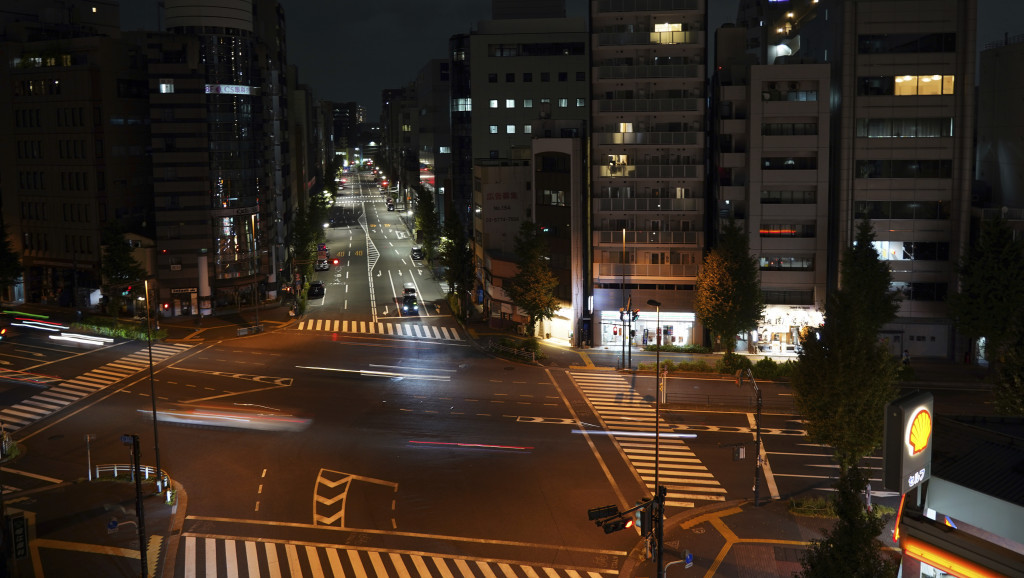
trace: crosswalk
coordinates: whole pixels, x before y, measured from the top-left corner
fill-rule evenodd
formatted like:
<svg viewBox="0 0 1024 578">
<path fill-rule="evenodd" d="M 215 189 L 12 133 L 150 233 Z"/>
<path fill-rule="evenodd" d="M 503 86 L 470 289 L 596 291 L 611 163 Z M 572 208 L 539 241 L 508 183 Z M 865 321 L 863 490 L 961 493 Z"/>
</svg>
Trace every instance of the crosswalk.
<svg viewBox="0 0 1024 578">
<path fill-rule="evenodd" d="M 623 377 L 617 374 L 588 372 L 571 372 L 571 377 L 584 393 L 601 419 L 653 496 L 655 491 L 655 415 L 653 403 L 636 392 Z M 691 509 L 697 501 L 724 501 L 726 491 L 695 455 L 683 439 L 679 438 L 671 425 L 659 418 L 660 440 L 658 451 L 658 483 L 668 489 L 666 505 Z"/>
<path fill-rule="evenodd" d="M 316 331 L 349 333 L 370 334 L 443 340 L 452 341 L 460 341 L 464 339 L 456 328 L 410 323 L 380 322 L 330 319 L 319 319 L 311 318 L 300 321 L 297 327 L 298 331 Z"/>
<path fill-rule="evenodd" d="M 85 397 L 133 375 L 149 368 L 149 352 L 144 348 L 122 358 L 92 370 L 76 378 L 62 381 L 12 406 L 0 409 L 0 422 L 8 432 L 16 431 L 44 418 Z M 192 346 L 187 344 L 161 344 L 152 344 L 152 358 L 154 365 L 181 353 Z"/>
<path fill-rule="evenodd" d="M 538 566 L 520 563 L 469 558 L 445 557 L 422 553 L 413 553 L 339 547 L 331 545 L 208 537 L 184 534 L 183 565 L 185 578 L 203 577 L 208 578 L 247 576 L 251 578 L 267 577 L 342 577 L 346 576 L 367 577 L 422 577 L 469 578 L 501 576 L 507 578 L 601 578 L 618 574 L 618 570 L 591 569 L 585 570 Z"/>
</svg>

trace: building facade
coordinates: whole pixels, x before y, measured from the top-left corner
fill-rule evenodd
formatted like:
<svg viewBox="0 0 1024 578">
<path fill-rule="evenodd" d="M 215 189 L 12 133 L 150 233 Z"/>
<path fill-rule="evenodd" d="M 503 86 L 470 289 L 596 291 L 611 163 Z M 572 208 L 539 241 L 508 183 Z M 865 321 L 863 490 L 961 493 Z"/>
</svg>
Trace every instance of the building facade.
<svg viewBox="0 0 1024 578">
<path fill-rule="evenodd" d="M 694 315 L 693 296 L 707 225 L 705 210 L 705 120 L 707 28 L 706 0 L 676 0 L 658 3 L 593 1 L 591 5 L 591 117 L 592 133 L 590 159 L 591 228 L 593 252 L 593 328 L 589 340 L 595 345 L 623 345 L 624 334 L 619 312 L 629 304 L 642 304 L 653 298 L 661 303 L 660 322 L 665 344 L 683 345 L 704 341 Z M 656 340 L 656 311 L 643 304 L 636 325 L 634 344 Z"/>
</svg>

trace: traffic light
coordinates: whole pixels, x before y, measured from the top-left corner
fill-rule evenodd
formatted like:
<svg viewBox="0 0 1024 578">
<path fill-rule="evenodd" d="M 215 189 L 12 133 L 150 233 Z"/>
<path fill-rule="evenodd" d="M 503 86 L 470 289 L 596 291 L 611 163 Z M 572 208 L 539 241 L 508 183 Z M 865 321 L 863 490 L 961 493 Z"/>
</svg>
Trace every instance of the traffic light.
<svg viewBox="0 0 1024 578">
<path fill-rule="evenodd" d="M 121 295 L 123 296 L 127 296 L 131 294 L 132 290 L 132 285 L 127 285 L 122 291 Z"/>
<path fill-rule="evenodd" d="M 636 524 L 642 536 L 653 529 L 653 510 L 654 506 L 653 502 L 649 502 L 636 511 Z"/>
<path fill-rule="evenodd" d="M 632 321 L 637 321 L 639 317 L 639 309 L 634 309 L 632 313 Z"/>
<path fill-rule="evenodd" d="M 334 266 L 338 266 L 340 263 L 340 259 L 336 258 L 335 257 L 332 261 L 332 263 Z"/>
<path fill-rule="evenodd" d="M 620 314 L 620 321 L 625 321 L 625 310 L 624 308 L 620 308 L 619 312 Z"/>
<path fill-rule="evenodd" d="M 614 518 L 603 523 L 602 526 L 606 534 L 616 532 L 625 529 L 633 527 L 635 521 L 631 518 L 623 518 Z"/>
</svg>

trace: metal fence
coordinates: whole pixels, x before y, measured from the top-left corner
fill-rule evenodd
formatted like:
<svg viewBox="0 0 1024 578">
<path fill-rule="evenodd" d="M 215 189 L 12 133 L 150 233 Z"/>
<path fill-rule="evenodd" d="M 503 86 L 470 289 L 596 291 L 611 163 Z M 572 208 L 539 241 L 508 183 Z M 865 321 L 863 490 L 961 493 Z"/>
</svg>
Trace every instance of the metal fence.
<svg viewBox="0 0 1024 578">
<path fill-rule="evenodd" d="M 106 465 L 97 465 L 95 468 L 95 477 L 99 478 L 104 476 L 109 477 L 130 476 L 134 476 L 134 467 L 130 464 L 108 464 Z M 156 477 L 156 468 L 151 466 L 141 466 L 140 471 L 144 479 L 148 480 Z"/>
<path fill-rule="evenodd" d="M 535 354 L 532 350 L 513 348 L 499 344 L 493 341 L 489 341 L 487 348 L 488 350 L 502 355 L 509 356 L 519 359 L 532 362 L 535 361 Z"/>
</svg>

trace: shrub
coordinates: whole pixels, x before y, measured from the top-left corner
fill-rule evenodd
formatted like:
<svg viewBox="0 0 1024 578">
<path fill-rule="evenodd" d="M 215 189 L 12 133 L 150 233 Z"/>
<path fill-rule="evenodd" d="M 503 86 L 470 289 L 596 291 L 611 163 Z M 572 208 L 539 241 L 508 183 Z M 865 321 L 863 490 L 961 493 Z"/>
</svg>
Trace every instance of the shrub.
<svg viewBox="0 0 1024 578">
<path fill-rule="evenodd" d="M 833 502 L 827 498 L 821 497 L 813 497 L 804 499 L 790 498 L 788 509 L 790 513 L 801 516 L 821 518 L 837 518 Z"/>
<path fill-rule="evenodd" d="M 711 353 L 710 349 L 706 347 L 694 344 L 689 344 L 681 346 L 670 344 L 662 344 L 660 347 L 660 351 L 666 352 L 683 353 Z M 655 352 L 659 350 L 659 347 L 655 344 L 649 344 L 644 347 L 644 351 Z"/>
<path fill-rule="evenodd" d="M 726 374 L 733 374 L 737 371 L 749 369 L 753 366 L 749 358 L 734 353 L 730 353 L 722 357 L 715 365 L 715 372 Z"/>
<path fill-rule="evenodd" d="M 753 365 L 753 371 L 755 378 L 774 381 L 788 380 L 794 372 L 797 361 L 789 360 L 779 363 L 770 358 L 763 358 Z"/>
</svg>

